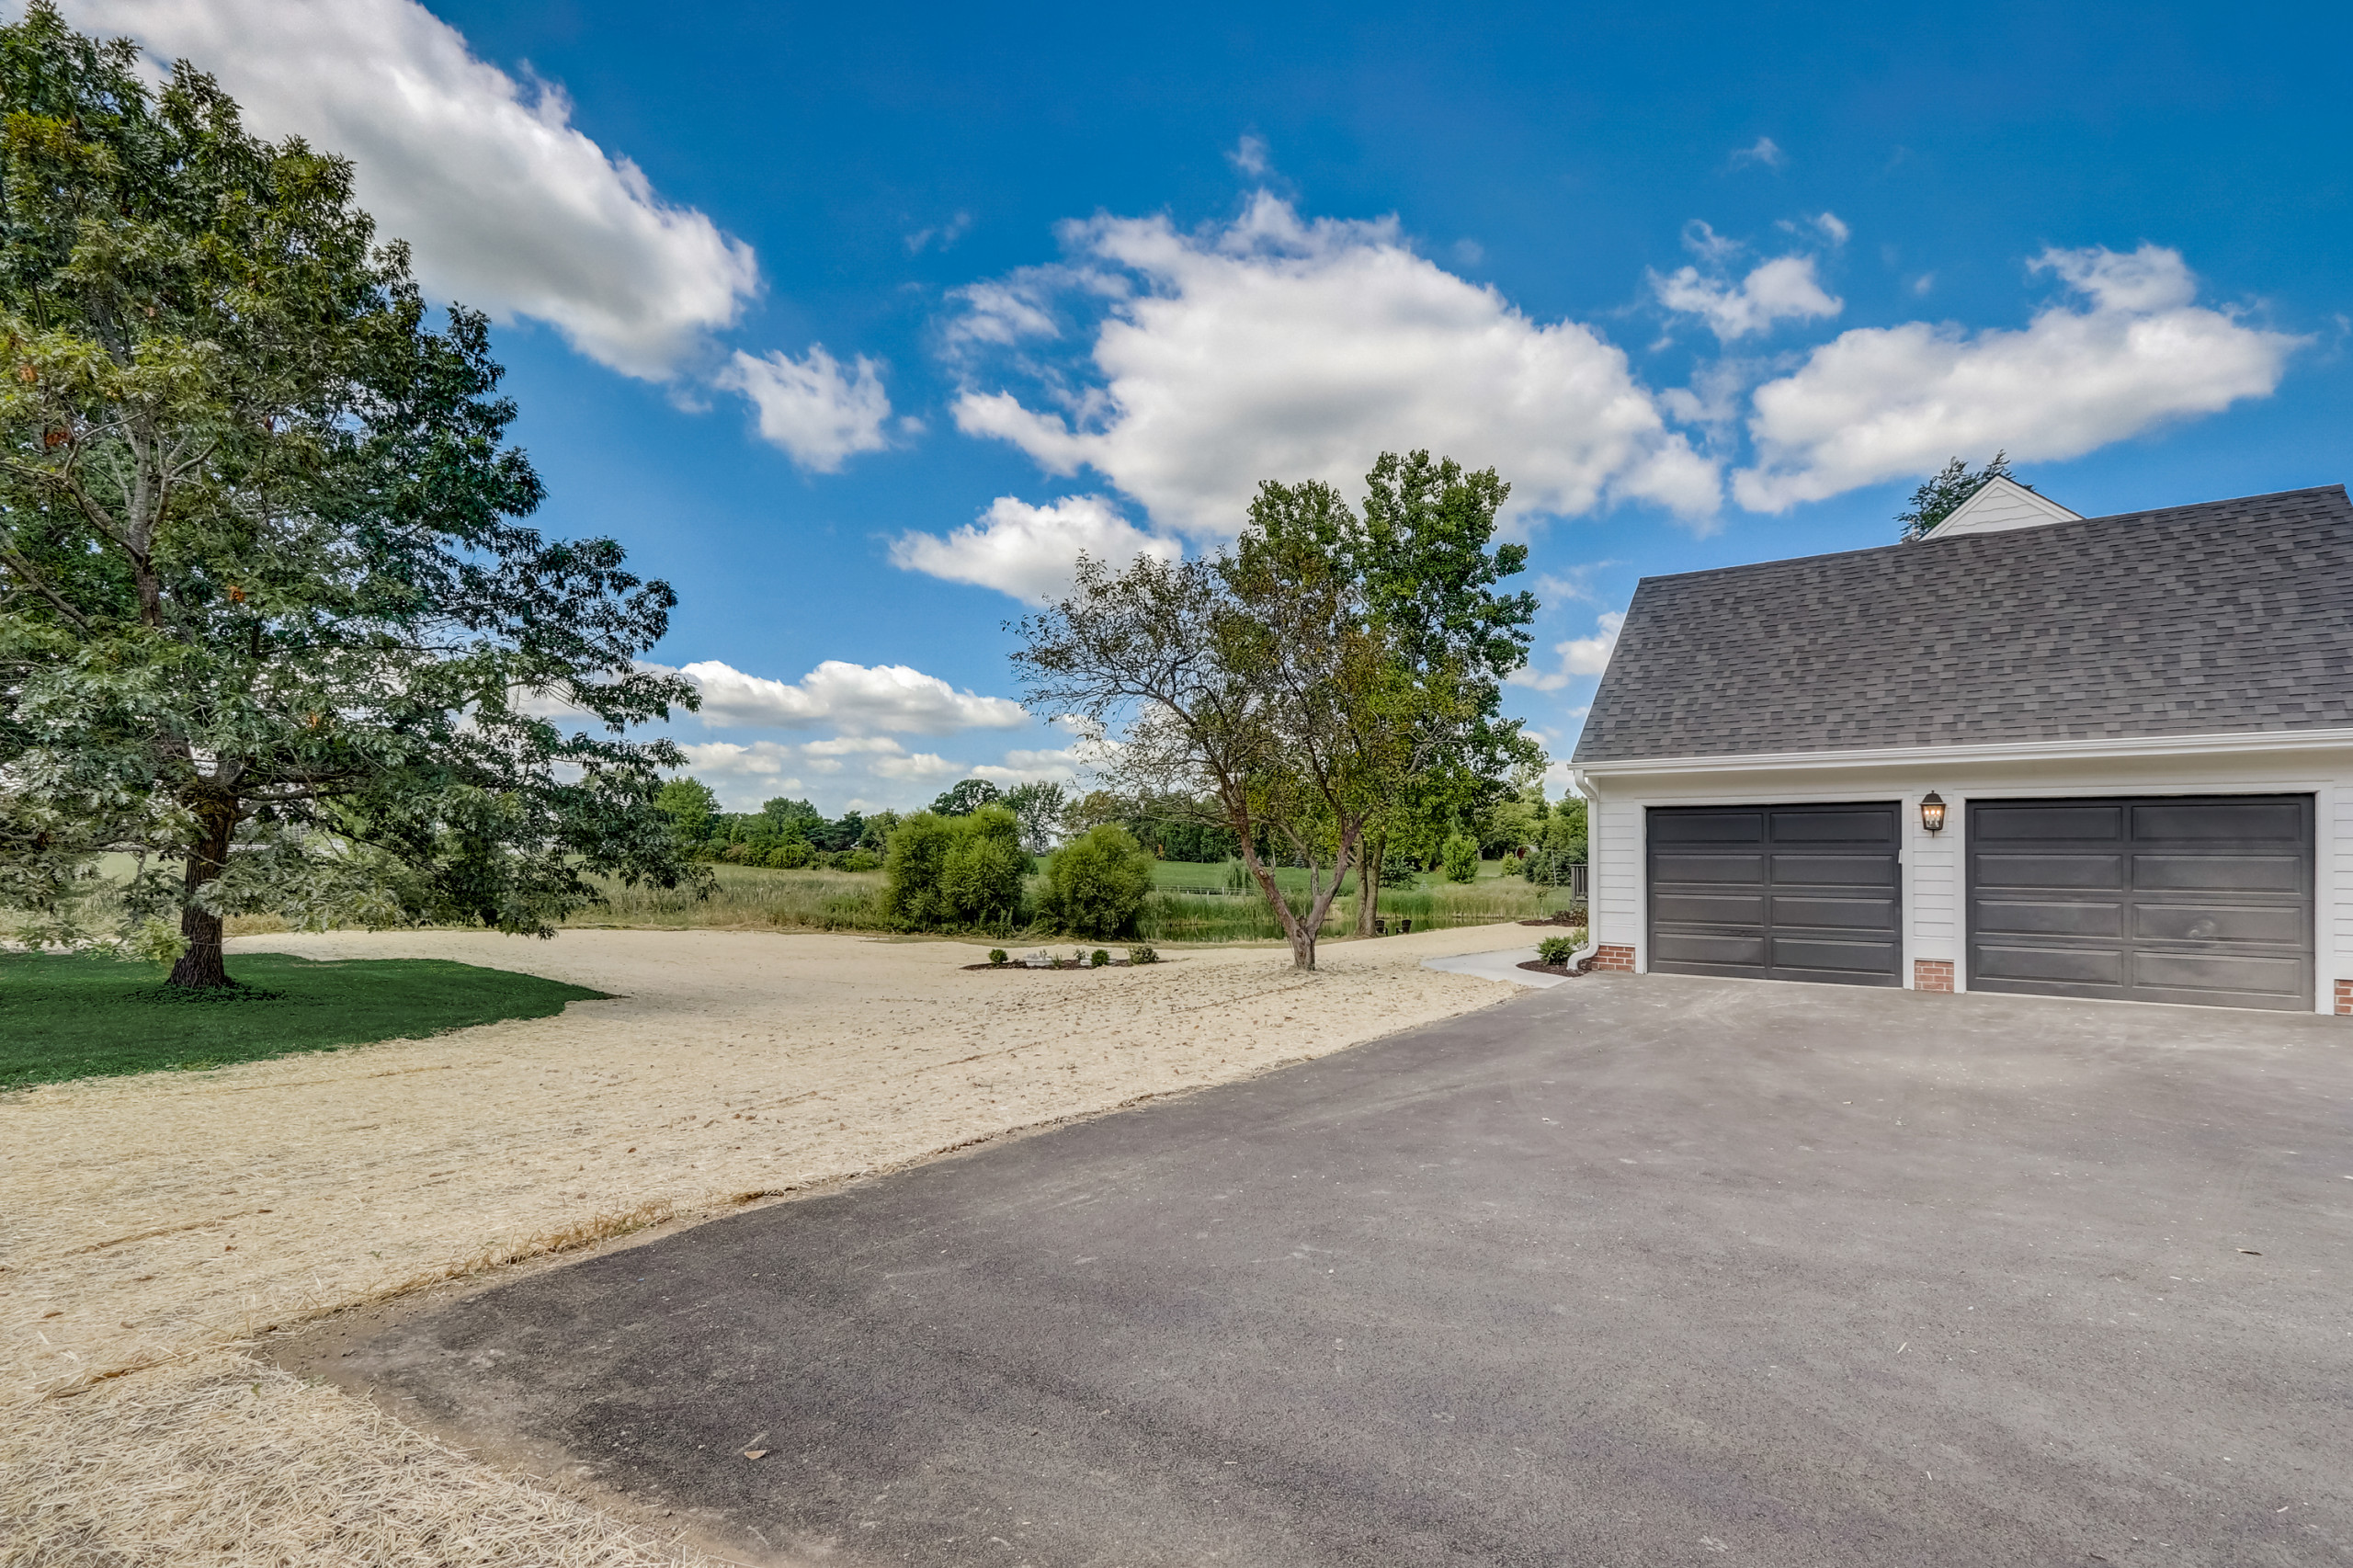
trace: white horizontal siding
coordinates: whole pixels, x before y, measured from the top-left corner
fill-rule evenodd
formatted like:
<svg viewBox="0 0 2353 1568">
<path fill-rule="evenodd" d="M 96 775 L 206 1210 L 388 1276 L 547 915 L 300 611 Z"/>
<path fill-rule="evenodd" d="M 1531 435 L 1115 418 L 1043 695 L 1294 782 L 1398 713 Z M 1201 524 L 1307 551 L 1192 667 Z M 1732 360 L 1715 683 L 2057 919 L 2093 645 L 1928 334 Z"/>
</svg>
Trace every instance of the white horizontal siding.
<svg viewBox="0 0 2353 1568">
<path fill-rule="evenodd" d="M 1909 958 L 1950 962 L 1960 959 L 1963 927 L 1961 844 L 1963 813 L 1958 801 L 1948 801 L 1947 825 L 1941 833 L 1929 835 L 1919 824 L 1917 793 L 1902 798 L 1905 839 L 1904 890 L 1909 915 Z"/>
<path fill-rule="evenodd" d="M 1644 812 L 1640 804 L 1604 801 L 1596 814 L 1598 827 L 1590 851 L 1597 884 L 1592 899 L 1593 939 L 1598 942 L 1639 947 L 1643 940 L 1643 857 L 1644 846 Z"/>
</svg>

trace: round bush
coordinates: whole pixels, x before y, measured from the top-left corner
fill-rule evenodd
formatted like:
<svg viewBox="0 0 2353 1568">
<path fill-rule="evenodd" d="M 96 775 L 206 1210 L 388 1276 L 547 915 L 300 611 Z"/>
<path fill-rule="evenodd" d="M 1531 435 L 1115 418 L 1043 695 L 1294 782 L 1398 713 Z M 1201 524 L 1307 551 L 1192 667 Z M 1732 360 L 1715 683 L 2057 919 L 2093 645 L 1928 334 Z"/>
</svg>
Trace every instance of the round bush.
<svg viewBox="0 0 2353 1568">
<path fill-rule="evenodd" d="M 1012 812 L 1000 807 L 986 807 L 967 816 L 945 818 L 925 812 L 904 821 L 890 836 L 885 866 L 884 913 L 899 925 L 919 928 L 961 928 L 978 925 L 1002 926 L 1018 923 L 1023 886 L 1030 863 L 1018 844 L 1018 825 Z"/>
<path fill-rule="evenodd" d="M 1465 883 L 1475 881 L 1479 858 L 1477 841 L 1466 835 L 1457 835 L 1449 838 L 1443 846 L 1442 858 L 1446 875 L 1450 881 Z"/>
<path fill-rule="evenodd" d="M 1151 861 L 1133 836 L 1120 825 L 1105 824 L 1066 845 L 1051 859 L 1040 902 L 1040 915 L 1063 931 L 1106 938 L 1130 927 L 1151 889 Z"/>
</svg>

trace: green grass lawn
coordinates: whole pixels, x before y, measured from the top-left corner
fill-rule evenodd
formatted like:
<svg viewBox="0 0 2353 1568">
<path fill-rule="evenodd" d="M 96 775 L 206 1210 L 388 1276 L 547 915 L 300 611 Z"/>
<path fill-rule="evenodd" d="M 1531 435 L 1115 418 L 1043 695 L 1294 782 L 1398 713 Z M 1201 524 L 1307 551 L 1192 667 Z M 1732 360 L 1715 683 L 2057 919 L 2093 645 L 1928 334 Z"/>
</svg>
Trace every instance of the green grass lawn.
<svg viewBox="0 0 2353 1568">
<path fill-rule="evenodd" d="M 0 1090 L 84 1077 L 215 1065 L 434 1033 L 509 1018 L 551 1017 L 571 1001 L 601 998 L 602 993 L 517 972 L 435 960 L 366 960 L 322 962 L 279 954 L 238 954 L 228 960 L 241 992 L 190 994 L 168 992 L 154 967 L 87 956 L 0 954 Z"/>
</svg>

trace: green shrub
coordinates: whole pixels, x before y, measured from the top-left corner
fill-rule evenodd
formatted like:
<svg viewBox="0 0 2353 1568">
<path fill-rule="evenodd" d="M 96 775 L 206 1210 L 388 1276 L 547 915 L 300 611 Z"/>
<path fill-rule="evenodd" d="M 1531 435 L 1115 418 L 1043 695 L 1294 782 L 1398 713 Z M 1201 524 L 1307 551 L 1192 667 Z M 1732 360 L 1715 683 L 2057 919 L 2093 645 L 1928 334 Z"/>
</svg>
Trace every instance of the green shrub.
<svg viewBox="0 0 2353 1568">
<path fill-rule="evenodd" d="M 1572 938 L 1565 937 L 1545 938 L 1538 945 L 1538 960 L 1548 965 L 1564 966 L 1571 962 L 1578 944 Z"/>
<path fill-rule="evenodd" d="M 881 906 L 887 917 L 898 925 L 917 928 L 953 929 L 980 926 L 1004 927 L 1020 923 L 1023 883 L 1030 864 L 1019 846 L 1017 823 L 1012 812 L 1000 807 L 985 807 L 968 815 L 947 819 L 926 812 L 907 819 L 890 835 Z"/>
<path fill-rule="evenodd" d="M 1090 956 L 1090 963 L 1092 967 L 1106 967 L 1112 961 L 1108 950 L 1097 949 Z"/>
<path fill-rule="evenodd" d="M 1477 840 L 1467 835 L 1458 834 L 1446 839 L 1442 851 L 1442 860 L 1448 881 L 1460 883 L 1471 882 L 1476 879 L 1479 857 Z"/>
<path fill-rule="evenodd" d="M 1129 961 L 1133 965 L 1147 965 L 1158 962 L 1159 959 L 1155 949 L 1148 945 L 1138 945 L 1128 948 Z"/>
<path fill-rule="evenodd" d="M 1008 955 L 1004 949 L 991 949 L 988 954 L 988 961 L 992 967 L 1005 967 L 1008 961 Z"/>
<path fill-rule="evenodd" d="M 857 872 L 870 871 L 878 869 L 883 864 L 881 857 L 870 849 L 860 846 L 849 851 L 841 858 L 840 869 L 847 871 Z"/>
<path fill-rule="evenodd" d="M 771 869 L 800 869 L 811 866 L 816 858 L 815 852 L 805 839 L 789 837 L 778 841 L 767 852 L 762 863 Z"/>
<path fill-rule="evenodd" d="M 1086 936 L 1110 937 L 1131 926 L 1152 887 L 1151 862 L 1132 835 L 1120 826 L 1108 824 L 1097 826 L 1057 851 L 1048 869 L 1039 904 L 1039 917 L 1060 929 Z"/>
</svg>

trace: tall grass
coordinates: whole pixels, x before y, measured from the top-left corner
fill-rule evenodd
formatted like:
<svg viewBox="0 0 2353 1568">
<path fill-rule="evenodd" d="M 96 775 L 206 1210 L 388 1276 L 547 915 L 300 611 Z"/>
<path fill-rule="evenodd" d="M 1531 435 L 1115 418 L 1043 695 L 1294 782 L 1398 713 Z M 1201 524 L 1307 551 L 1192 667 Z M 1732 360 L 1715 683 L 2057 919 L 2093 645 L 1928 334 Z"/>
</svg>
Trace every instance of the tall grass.
<svg viewBox="0 0 2353 1568">
<path fill-rule="evenodd" d="M 881 910 L 881 873 L 813 869 L 777 870 L 717 863 L 709 868 L 717 878 L 710 898 L 699 900 L 688 892 L 631 887 L 597 878 L 607 902 L 581 910 L 562 924 L 583 927 L 710 928 L 728 929 L 800 927 L 822 930 L 873 930 L 885 926 Z"/>
</svg>

